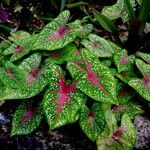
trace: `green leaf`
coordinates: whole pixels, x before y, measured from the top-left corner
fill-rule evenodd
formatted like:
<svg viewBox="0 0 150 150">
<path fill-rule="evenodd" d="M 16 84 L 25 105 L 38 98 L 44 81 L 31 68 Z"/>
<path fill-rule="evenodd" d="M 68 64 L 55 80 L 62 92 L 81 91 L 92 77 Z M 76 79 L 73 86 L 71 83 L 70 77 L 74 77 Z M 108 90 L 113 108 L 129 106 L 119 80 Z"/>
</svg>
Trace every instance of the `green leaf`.
<svg viewBox="0 0 150 150">
<path fill-rule="evenodd" d="M 99 22 L 102 27 L 110 32 L 115 33 L 117 33 L 117 29 L 111 20 L 109 19 L 104 15 L 95 10 L 94 10 L 93 14 L 94 12 L 94 16 L 98 22 Z"/>
<path fill-rule="evenodd" d="M 114 51 L 109 42 L 110 41 L 105 40 L 105 39 L 93 34 L 90 34 L 88 37 L 88 39 L 83 39 L 81 42 L 82 46 L 83 45 L 88 49 L 94 54 L 99 57 L 112 57 L 112 55 L 114 52 Z"/>
<path fill-rule="evenodd" d="M 41 92 L 48 83 L 47 79 L 45 78 L 46 74 L 50 74 L 50 65 L 46 66 L 43 66 L 41 69 L 39 66 L 41 62 L 41 56 L 39 53 L 35 53 L 26 59 L 18 66 L 16 66 L 10 62 L 7 62 L 5 68 L 0 68 L 1 71 L 0 76 L 1 82 L 5 85 L 3 91 L 4 89 L 4 94 L 0 96 L 1 101 L 2 100 L 7 99 L 20 99 L 29 98 L 34 96 Z"/>
<path fill-rule="evenodd" d="M 143 110 L 140 108 L 142 107 L 137 104 L 132 102 L 127 102 L 129 103 L 119 105 L 113 106 L 112 110 L 114 114 L 115 114 L 118 121 L 121 119 L 122 114 L 126 113 L 131 118 L 129 119 L 133 119 L 138 115 L 139 115 L 143 113 Z"/>
<path fill-rule="evenodd" d="M 123 71 L 128 71 L 133 69 L 133 67 L 135 60 L 135 56 L 131 55 L 129 56 L 127 55 L 127 51 L 125 50 L 121 50 L 123 51 L 118 51 L 114 56 L 114 61 L 117 67 L 118 71 L 118 73 L 122 72 Z"/>
<path fill-rule="evenodd" d="M 49 82 L 49 86 L 45 93 L 43 101 L 43 107 L 46 117 L 48 123 L 50 127 L 50 129 L 54 129 L 64 125 L 66 124 L 73 123 L 79 118 L 79 110 L 81 107 L 85 102 L 85 96 L 80 92 L 76 89 L 76 82 L 71 83 L 70 81 L 66 81 L 62 71 L 61 68 L 55 65 L 54 64 L 51 68 L 52 74 L 51 79 Z"/>
<path fill-rule="evenodd" d="M 95 103 L 94 103 L 91 110 L 88 110 L 90 109 L 86 106 L 84 106 L 81 108 L 80 115 L 80 126 L 84 133 L 93 141 L 95 141 L 98 136 L 100 135 L 104 128 L 105 124 L 105 119 L 104 114 L 101 108 L 101 104 L 97 102 Z"/>
<path fill-rule="evenodd" d="M 133 23 L 136 18 L 133 7 L 132 6 L 130 2 L 130 0 L 124 0 L 124 2 L 125 8 L 128 13 L 129 20 Z"/>
<path fill-rule="evenodd" d="M 68 63 L 67 67 L 72 77 L 76 80 L 78 79 L 79 81 L 77 84 L 77 88 L 90 97 L 98 101 L 104 102 L 107 103 L 116 104 L 118 103 L 116 97 L 116 81 L 114 77 L 111 73 L 108 67 L 106 66 L 97 59 L 89 50 L 83 49 L 82 52 L 82 56 L 84 61 L 82 65 L 80 66 L 74 63 Z"/>
<path fill-rule="evenodd" d="M 121 126 L 117 129 L 113 131 L 113 133 L 110 132 L 108 127 L 106 126 L 105 130 L 104 131 L 97 139 L 97 146 L 98 150 L 109 150 L 107 149 L 116 150 L 132 150 L 134 146 L 136 138 L 136 132 L 135 128 L 130 119 L 128 115 L 127 114 L 123 114 L 121 121 Z"/>
<path fill-rule="evenodd" d="M 66 4 L 66 7 L 69 8 L 79 7 L 81 5 L 88 5 L 88 3 L 81 1 L 73 3 L 69 4 Z"/>
<path fill-rule="evenodd" d="M 150 101 L 150 65 L 143 62 L 142 60 L 138 59 L 136 61 L 136 65 L 139 70 L 143 76 L 143 79 L 131 79 L 128 84 L 132 87 L 145 99 L 149 101 Z"/>
<path fill-rule="evenodd" d="M 35 130 L 39 125 L 43 117 L 42 113 L 41 106 L 36 104 L 37 105 L 33 104 L 36 103 L 31 101 L 29 102 L 28 100 L 27 102 L 23 102 L 17 109 L 14 114 L 13 117 L 12 123 L 11 136 L 18 135 L 24 135 L 29 134 Z"/>
<path fill-rule="evenodd" d="M 51 62 L 50 63 L 58 64 L 62 64 L 68 61 L 70 61 L 75 60 L 75 59 L 77 55 L 77 50 L 75 46 L 71 45 L 67 45 L 67 46 L 60 50 L 54 51 L 52 51 L 49 55 L 49 56 L 46 60 L 45 62 L 47 63 Z"/>
<path fill-rule="evenodd" d="M 84 24 L 82 31 L 81 30 L 82 34 L 78 37 L 83 38 L 89 36 L 87 35 L 91 33 L 93 29 L 93 25 L 91 24 L 86 24 L 85 26 Z"/>
<path fill-rule="evenodd" d="M 141 58 L 146 62 L 149 64 L 150 64 L 150 54 L 146 53 L 145 53 L 138 51 L 137 53 L 136 51 L 136 56 L 140 57 Z"/>
<path fill-rule="evenodd" d="M 53 20 L 43 28 L 41 32 L 32 37 L 33 40 L 36 40 L 34 44 L 33 45 L 32 50 L 56 50 L 64 47 L 73 41 L 74 41 L 75 38 L 81 34 L 82 28 L 81 24 L 79 20 L 77 20 L 71 23 L 67 24 L 67 22 L 69 18 L 70 14 L 69 11 L 65 10 L 67 11 L 63 11 L 57 18 Z"/>
</svg>

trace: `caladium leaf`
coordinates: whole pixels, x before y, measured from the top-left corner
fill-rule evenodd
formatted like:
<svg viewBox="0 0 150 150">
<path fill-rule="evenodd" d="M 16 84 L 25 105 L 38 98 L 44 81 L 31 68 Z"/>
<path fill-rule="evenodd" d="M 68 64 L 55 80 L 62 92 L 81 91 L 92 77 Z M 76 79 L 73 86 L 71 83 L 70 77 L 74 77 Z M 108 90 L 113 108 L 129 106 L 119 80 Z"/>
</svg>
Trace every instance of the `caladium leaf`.
<svg viewBox="0 0 150 150">
<path fill-rule="evenodd" d="M 124 104 L 128 102 L 128 101 L 132 99 L 135 94 L 136 93 L 132 91 L 131 87 L 126 84 L 123 83 L 118 81 L 117 86 L 117 96 L 119 104 Z"/>
<path fill-rule="evenodd" d="M 21 58 L 25 55 L 29 53 L 31 51 L 33 43 L 34 43 L 34 42 L 33 38 L 31 41 L 30 37 L 28 38 L 26 38 L 22 40 L 18 40 L 20 41 L 16 42 L 20 44 L 13 44 L 9 47 L 3 52 L 3 55 L 8 55 L 12 54 L 11 58 L 10 59 L 11 62 L 15 61 Z"/>
<path fill-rule="evenodd" d="M 143 113 L 143 111 L 139 105 L 133 102 L 129 102 L 125 104 L 116 105 L 112 107 L 112 110 L 116 116 L 117 120 L 120 120 L 123 113 L 124 115 L 124 113 L 129 114 L 127 115 L 131 118 L 129 119 L 133 119 L 138 115 Z"/>
<path fill-rule="evenodd" d="M 54 65 L 52 66 L 51 67 L 51 71 L 53 72 L 51 78 L 49 82 L 49 86 L 44 96 L 43 102 L 43 106 L 47 121 L 50 127 L 50 129 L 53 129 L 61 126 L 66 124 L 75 122 L 79 118 L 79 114 L 78 112 L 81 107 L 85 102 L 85 98 L 83 94 L 79 92 L 76 88 L 76 82 L 70 83 L 70 81 L 66 81 L 62 71 L 61 68 L 55 65 Z"/>
<path fill-rule="evenodd" d="M 102 11 L 102 15 L 103 14 L 109 18 L 110 20 L 114 20 L 120 18 L 121 16 L 122 21 L 125 22 L 129 20 L 128 15 L 128 13 L 126 9 L 125 8 L 124 0 L 118 0 L 117 3 L 111 6 L 105 6 Z M 131 4 L 133 8 L 135 4 L 135 1 L 133 0 L 129 0 L 129 1 Z M 136 0 L 140 3 L 141 3 L 141 0 Z"/>
<path fill-rule="evenodd" d="M 82 51 L 82 55 L 84 62 L 84 67 L 78 65 L 74 63 L 68 63 L 68 65 L 67 66 L 70 73 L 75 80 L 79 79 L 80 78 L 79 82 L 77 84 L 77 88 L 90 97 L 98 101 L 104 102 L 107 103 L 116 104 L 118 103 L 116 97 L 116 81 L 114 77 L 111 73 L 107 66 L 106 66 L 97 59 L 89 50 L 83 49 Z"/>
<path fill-rule="evenodd" d="M 33 39 L 37 39 L 33 46 L 32 50 L 56 50 L 62 48 L 73 41 L 76 37 L 80 35 L 82 30 L 81 22 L 78 20 L 77 20 L 74 22 L 67 24 L 67 22 L 69 18 L 70 14 L 69 11 L 65 10 L 67 11 L 62 12 L 58 17 L 44 27 L 41 32 L 33 37 Z"/>
<path fill-rule="evenodd" d="M 127 51 L 125 50 L 124 50 L 117 52 L 114 56 L 114 61 L 117 67 L 119 73 L 123 71 L 125 71 L 132 70 L 135 60 L 135 56 L 131 55 L 129 56 L 127 55 Z"/>
<path fill-rule="evenodd" d="M 27 91 L 30 91 L 26 93 L 30 94 L 27 96 L 30 97 L 34 96 L 42 91 L 47 84 L 48 84 L 48 80 L 45 77 L 45 76 L 49 71 L 51 66 L 50 65 L 46 65 L 41 68 L 40 63 L 41 65 L 41 59 L 42 59 L 40 54 L 38 53 L 34 53 L 36 54 L 33 54 L 22 62 L 19 66 L 19 69 L 23 71 L 24 71 L 25 77 L 25 82 L 27 87 Z"/>
<path fill-rule="evenodd" d="M 47 75 L 45 74 L 50 74 L 50 65 L 48 66 L 42 66 L 44 67 L 40 68 L 41 59 L 41 55 L 39 53 L 35 53 L 26 59 L 18 66 L 16 66 L 10 62 L 7 62 L 6 65 L 5 69 L 1 68 L 0 79 L 1 77 L 1 82 L 5 85 L 4 88 L 4 93 L 5 94 L 1 95 L 0 99 L 20 99 L 29 98 L 34 96 L 41 92 L 43 89 L 48 83 L 48 81 L 45 76 Z"/>
<path fill-rule="evenodd" d="M 80 115 L 80 126 L 84 133 L 93 141 L 95 141 L 99 135 L 100 135 L 103 130 L 105 126 L 105 119 L 104 114 L 101 108 L 101 104 L 97 102 L 95 103 L 94 103 L 91 110 L 88 110 L 90 109 L 86 106 L 84 106 L 81 108 Z"/>
<path fill-rule="evenodd" d="M 143 60 L 149 64 L 150 64 L 150 54 L 146 53 L 145 53 L 138 51 L 137 53 L 136 51 L 136 56 L 138 56 L 142 58 Z"/>
<path fill-rule="evenodd" d="M 27 101 L 25 102 L 24 102 L 19 106 L 14 114 L 12 122 L 11 136 L 18 135 L 22 135 L 29 134 L 36 129 L 39 125 L 43 117 L 41 106 L 42 105 L 37 104 L 37 101 L 35 106 L 34 102 L 35 103 L 36 102 L 31 101 Z"/>
<path fill-rule="evenodd" d="M 14 44 L 18 45 L 22 44 L 22 41 L 30 37 L 31 35 L 27 32 L 21 30 L 19 31 L 18 31 L 10 33 L 11 35 L 11 36 L 7 38 L 12 41 L 13 43 L 14 41 Z"/>
<path fill-rule="evenodd" d="M 110 41 L 105 40 L 105 39 L 93 34 L 90 34 L 88 37 L 88 39 L 83 39 L 81 42 L 82 46 L 83 45 L 88 49 L 94 54 L 99 57 L 111 57 L 114 52 L 114 51 L 109 42 Z"/>
<path fill-rule="evenodd" d="M 49 55 L 49 56 L 46 60 L 45 62 L 48 63 L 50 62 L 56 64 L 63 64 L 65 62 L 74 60 L 76 57 L 76 51 L 77 51 L 75 46 L 69 45 L 67 45 L 67 46 L 60 50 L 54 51 L 52 51 Z"/>
<path fill-rule="evenodd" d="M 9 61 L 5 63 L 5 68 L 0 68 L 0 79 L 2 83 L 6 86 L 10 88 L 20 89 L 24 89 L 24 91 L 26 87 L 24 85 L 24 72 L 16 66 L 10 62 Z"/>
<path fill-rule="evenodd" d="M 83 27 L 83 28 L 81 32 L 83 33 L 79 36 L 82 38 L 86 37 L 87 35 L 91 33 L 93 29 L 93 25 L 92 24 L 88 24 L 84 26 Z"/>
<path fill-rule="evenodd" d="M 136 138 L 136 132 L 135 128 L 130 119 L 128 115 L 127 114 L 123 114 L 121 121 L 121 126 L 117 129 L 112 132 L 114 133 L 110 133 L 109 130 L 109 129 L 106 125 L 106 128 L 102 134 L 98 137 L 97 142 L 97 146 L 98 150 L 126 150 L 132 150 L 134 146 Z"/>
<path fill-rule="evenodd" d="M 150 101 L 150 65 L 143 62 L 142 60 L 138 59 L 136 61 L 136 65 L 143 76 L 143 79 L 131 79 L 128 84 L 132 87 L 145 99 L 149 101 Z"/>
</svg>

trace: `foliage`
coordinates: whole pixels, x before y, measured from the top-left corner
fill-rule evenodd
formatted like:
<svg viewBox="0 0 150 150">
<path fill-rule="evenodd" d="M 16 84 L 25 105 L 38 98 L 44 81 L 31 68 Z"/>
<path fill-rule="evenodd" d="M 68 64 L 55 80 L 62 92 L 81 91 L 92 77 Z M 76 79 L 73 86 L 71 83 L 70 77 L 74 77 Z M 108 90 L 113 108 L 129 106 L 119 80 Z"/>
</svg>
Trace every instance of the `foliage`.
<svg viewBox="0 0 150 150">
<path fill-rule="evenodd" d="M 83 132 L 93 141 L 97 142 L 98 149 L 108 149 L 109 146 L 112 149 L 122 149 L 126 147 L 129 150 L 133 148 L 136 139 L 134 127 L 131 120 L 139 114 L 144 112 L 134 99 L 140 95 L 142 100 L 150 101 L 150 75 L 149 54 L 139 52 L 135 55 L 133 54 L 129 55 L 128 51 L 118 46 L 110 41 L 96 35 L 92 30 L 93 26 L 90 24 L 86 24 L 81 20 L 77 20 L 68 24 L 70 14 L 67 9 L 49 23 L 37 34 L 30 34 L 24 31 L 18 31 L 11 33 L 7 40 L 3 40 L 0 44 L 0 100 L 17 100 L 22 101 L 21 105 L 17 108 L 13 117 L 11 135 L 16 135 L 29 134 L 39 126 L 42 119 L 45 116 L 51 130 L 55 129 L 64 125 L 78 121 Z M 119 122 L 122 122 L 119 128 Z"/>
</svg>

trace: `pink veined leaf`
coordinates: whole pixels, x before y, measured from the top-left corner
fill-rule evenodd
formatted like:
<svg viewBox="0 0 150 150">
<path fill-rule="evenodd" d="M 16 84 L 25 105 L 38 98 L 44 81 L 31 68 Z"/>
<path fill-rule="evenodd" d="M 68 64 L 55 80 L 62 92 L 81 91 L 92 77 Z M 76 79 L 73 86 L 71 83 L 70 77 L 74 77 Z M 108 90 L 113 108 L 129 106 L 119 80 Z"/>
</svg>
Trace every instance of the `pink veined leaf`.
<svg viewBox="0 0 150 150">
<path fill-rule="evenodd" d="M 126 107 L 121 105 L 117 105 L 113 107 L 112 110 L 114 112 L 126 109 Z"/>
<path fill-rule="evenodd" d="M 67 22 L 63 23 L 62 23 L 58 29 L 48 38 L 48 41 L 52 40 L 56 40 L 62 38 L 63 38 L 64 35 L 68 34 L 71 29 L 72 28 L 66 27 L 65 28 L 66 23 Z"/>
<path fill-rule="evenodd" d="M 62 110 L 64 105 L 67 105 L 65 106 L 69 107 L 68 99 L 69 100 L 73 101 L 75 99 L 69 95 L 71 94 L 69 93 L 73 93 L 78 92 L 78 91 L 74 89 L 76 85 L 77 81 L 70 84 L 67 84 L 65 79 L 62 75 L 58 69 L 57 69 L 56 73 L 57 72 L 59 77 L 59 81 L 57 84 L 57 82 L 55 83 L 59 86 L 59 90 L 56 90 L 50 91 L 55 94 L 59 94 L 60 96 L 57 98 L 51 101 L 51 104 L 56 103 L 57 103 L 56 111 L 56 115 L 54 119 L 54 122 L 56 122 L 58 118 L 60 113 Z"/>
<path fill-rule="evenodd" d="M 126 95 L 128 91 L 128 88 L 126 87 L 124 87 L 120 92 L 118 95 L 118 97 L 122 97 Z"/>
<path fill-rule="evenodd" d="M 12 70 L 10 69 L 9 69 L 6 71 L 8 76 L 12 78 L 14 78 L 14 74 Z"/>
<path fill-rule="evenodd" d="M 97 86 L 104 92 L 106 92 L 105 88 L 102 86 L 100 82 L 99 83 L 100 78 L 97 77 L 95 72 L 92 71 L 92 67 L 91 63 L 90 63 L 86 60 L 85 64 L 86 62 L 86 71 L 88 75 L 87 77 L 88 79 L 91 83 L 92 84 L 96 85 Z"/>
<path fill-rule="evenodd" d="M 29 74 L 27 78 L 27 82 L 31 84 L 33 80 L 34 80 L 41 75 L 41 71 L 38 67 L 37 69 L 35 69 Z"/>
<path fill-rule="evenodd" d="M 23 118 L 19 125 L 20 128 L 25 122 L 27 122 L 28 120 L 32 121 L 31 120 L 35 112 L 35 109 L 33 109 L 32 105 L 29 105 L 27 108 L 27 109 Z"/>
<path fill-rule="evenodd" d="M 89 121 L 92 125 L 94 122 L 94 112 L 92 111 L 90 111 L 88 115 L 89 119 Z"/>
<path fill-rule="evenodd" d="M 121 58 L 121 65 L 123 65 L 127 63 L 128 61 L 128 57 L 125 55 L 124 54 Z"/>
<path fill-rule="evenodd" d="M 150 60 L 148 60 L 147 63 L 150 64 Z"/>
<path fill-rule="evenodd" d="M 77 55 L 81 55 L 81 50 L 80 49 L 76 49 L 78 50 L 76 51 Z"/>
<path fill-rule="evenodd" d="M 150 90 L 150 76 L 149 75 L 145 75 L 143 81 L 144 79 L 144 84 L 146 85 L 149 90 Z"/>
<path fill-rule="evenodd" d="M 94 42 L 90 44 L 92 45 L 90 46 L 94 46 L 96 48 L 100 48 L 101 47 L 98 43 Z"/>
<path fill-rule="evenodd" d="M 127 72 L 122 71 L 122 72 L 119 73 L 124 77 L 127 77 L 128 76 Z"/>
<path fill-rule="evenodd" d="M 122 137 L 124 132 L 128 130 L 127 129 L 120 127 L 114 132 L 113 133 L 112 137 L 115 141 L 119 141 Z"/>
<path fill-rule="evenodd" d="M 58 52 L 60 53 L 49 54 L 53 57 L 56 58 L 61 57 L 61 55 L 65 52 Z"/>
<path fill-rule="evenodd" d="M 17 46 L 17 47 L 14 52 L 14 55 L 16 55 L 20 53 L 24 50 L 24 48 L 20 46 Z"/>
</svg>

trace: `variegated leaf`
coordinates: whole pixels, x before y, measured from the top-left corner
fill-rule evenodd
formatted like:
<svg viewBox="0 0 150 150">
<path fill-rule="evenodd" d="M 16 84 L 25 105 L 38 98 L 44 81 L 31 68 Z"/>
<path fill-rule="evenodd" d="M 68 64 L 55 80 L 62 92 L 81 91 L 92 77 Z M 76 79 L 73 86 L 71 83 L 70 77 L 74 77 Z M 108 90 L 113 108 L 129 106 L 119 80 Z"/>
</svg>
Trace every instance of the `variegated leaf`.
<svg viewBox="0 0 150 150">
<path fill-rule="evenodd" d="M 90 34 L 88 37 L 88 39 L 83 39 L 81 42 L 81 44 L 85 46 L 90 51 L 98 57 L 111 57 L 114 52 L 114 51 L 109 42 L 110 41 L 105 40 L 105 39 L 93 34 Z"/>
<path fill-rule="evenodd" d="M 149 64 L 150 64 L 150 54 L 146 53 L 144 53 L 139 51 L 135 54 L 138 56 L 142 58 L 143 60 Z"/>
<path fill-rule="evenodd" d="M 77 88 L 90 97 L 98 101 L 104 102 L 107 103 L 116 104 L 118 103 L 116 97 L 116 81 L 114 77 L 108 67 L 106 66 L 97 59 L 89 50 L 83 49 L 82 52 L 82 56 L 84 61 L 84 65 L 80 66 L 74 63 L 68 63 L 68 65 L 67 67 L 70 73 L 75 80 L 79 79 L 80 78 L 79 82 L 77 84 Z"/>
<path fill-rule="evenodd" d="M 105 119 L 104 114 L 101 108 L 101 104 L 97 102 L 96 101 L 93 105 L 91 110 L 86 106 L 82 106 L 80 113 L 80 126 L 84 133 L 93 141 L 95 141 L 99 135 L 100 135 L 103 130 L 105 126 Z"/>
<path fill-rule="evenodd" d="M 124 50 L 117 52 L 114 56 L 114 61 L 117 67 L 119 73 L 123 71 L 128 71 L 133 69 L 133 67 L 135 60 L 135 56 L 131 55 L 129 56 L 127 55 L 127 51 L 125 50 Z"/>
<path fill-rule="evenodd" d="M 41 32 L 33 37 L 33 39 L 36 39 L 35 43 L 33 45 L 32 50 L 56 50 L 64 47 L 68 44 L 72 42 L 75 38 L 81 34 L 82 28 L 81 24 L 79 20 L 77 20 L 74 22 L 67 24 L 67 22 L 69 18 L 70 14 L 68 10 L 67 10 L 65 11 L 64 11 L 55 19 L 44 27 Z"/>
<path fill-rule="evenodd" d="M 43 116 L 42 112 L 41 105 L 38 105 L 36 101 L 36 105 L 35 106 L 35 102 L 31 101 L 27 101 L 25 102 L 24 102 L 19 106 L 14 114 L 12 122 L 11 136 L 18 135 L 24 135 L 29 134 L 35 130 L 39 125 L 41 121 Z"/>
<path fill-rule="evenodd" d="M 47 121 L 50 127 L 50 129 L 54 129 L 66 124 L 72 123 L 76 121 L 79 117 L 79 110 L 84 103 L 85 101 L 85 97 L 81 92 L 76 89 L 76 82 L 71 83 L 70 81 L 66 81 L 62 71 L 61 68 L 55 65 L 54 64 L 51 68 L 51 70 L 53 73 L 53 74 L 49 82 L 49 86 L 44 96 L 43 102 L 43 106 Z"/>
<path fill-rule="evenodd" d="M 131 79 L 128 84 L 132 87 L 145 99 L 149 101 L 150 101 L 150 65 L 145 63 L 141 60 L 137 59 L 136 62 L 136 64 L 139 70 L 143 76 L 143 79 L 137 79 L 139 78 L 133 79 Z"/>
</svg>

